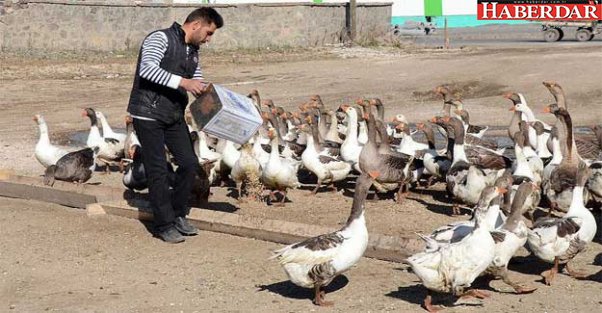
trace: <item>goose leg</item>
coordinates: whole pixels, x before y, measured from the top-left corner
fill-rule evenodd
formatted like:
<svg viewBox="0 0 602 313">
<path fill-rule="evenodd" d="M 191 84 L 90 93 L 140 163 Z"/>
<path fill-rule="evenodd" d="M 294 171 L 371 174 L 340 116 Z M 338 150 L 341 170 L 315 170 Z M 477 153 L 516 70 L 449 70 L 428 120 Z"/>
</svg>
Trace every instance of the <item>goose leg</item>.
<svg viewBox="0 0 602 313">
<path fill-rule="evenodd" d="M 278 191 L 282 196 L 282 197 L 281 201 L 277 204 L 275 205 L 280 206 L 285 206 L 286 197 L 287 193 L 286 191 Z"/>
<path fill-rule="evenodd" d="M 331 306 L 335 304 L 332 302 L 328 302 L 324 301 L 325 292 L 321 290 L 321 285 L 315 285 L 314 288 L 315 296 L 314 300 L 314 304 L 320 306 Z"/>
<path fill-rule="evenodd" d="M 540 275 L 544 278 L 544 281 L 546 285 L 551 285 L 556 273 L 558 273 L 558 268 L 559 262 L 558 264 L 558 259 L 557 256 L 554 260 L 554 265 L 552 269 L 545 271 Z"/>
<path fill-rule="evenodd" d="M 433 313 L 439 312 L 440 310 L 440 309 L 432 305 L 432 300 L 431 291 L 429 290 L 428 289 L 427 294 L 424 300 L 424 306 L 427 311 Z"/>
<path fill-rule="evenodd" d="M 321 186 L 322 183 L 320 179 L 318 179 L 315 189 L 313 189 L 311 193 L 315 195 Z"/>
<path fill-rule="evenodd" d="M 236 185 L 237 185 L 238 197 L 238 203 L 240 203 L 247 202 L 243 199 L 242 188 L 242 182 L 237 182 Z"/>
<path fill-rule="evenodd" d="M 569 265 L 570 263 L 570 262 L 566 264 L 566 269 L 569 275 L 574 278 L 584 278 L 588 275 L 583 272 L 574 269 Z"/>
</svg>

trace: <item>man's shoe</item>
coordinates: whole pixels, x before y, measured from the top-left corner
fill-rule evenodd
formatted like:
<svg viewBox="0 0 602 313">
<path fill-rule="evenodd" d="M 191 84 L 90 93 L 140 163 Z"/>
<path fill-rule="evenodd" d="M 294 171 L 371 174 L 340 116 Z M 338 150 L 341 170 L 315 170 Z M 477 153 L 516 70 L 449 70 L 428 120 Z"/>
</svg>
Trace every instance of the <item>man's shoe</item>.
<svg viewBox="0 0 602 313">
<path fill-rule="evenodd" d="M 171 227 L 158 233 L 157 236 L 163 240 L 164 241 L 170 243 L 180 243 L 185 241 L 185 239 L 175 227 Z"/>
<path fill-rule="evenodd" d="M 188 236 L 198 235 L 198 229 L 194 226 L 189 223 L 188 220 L 183 217 L 176 217 L 174 221 L 174 225 L 177 230 L 182 234 Z"/>
</svg>

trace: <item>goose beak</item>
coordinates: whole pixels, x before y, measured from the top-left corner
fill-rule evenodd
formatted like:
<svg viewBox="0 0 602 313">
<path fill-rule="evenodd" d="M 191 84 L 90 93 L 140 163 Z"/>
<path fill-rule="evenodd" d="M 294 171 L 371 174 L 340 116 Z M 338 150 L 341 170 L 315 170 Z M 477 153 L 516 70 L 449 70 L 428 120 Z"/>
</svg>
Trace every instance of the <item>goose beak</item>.
<svg viewBox="0 0 602 313">
<path fill-rule="evenodd" d="M 436 117 L 432 117 L 434 118 L 430 118 L 432 119 L 430 120 L 432 123 L 436 123 L 437 122 L 437 118 Z"/>
<path fill-rule="evenodd" d="M 84 117 L 87 117 L 88 115 L 86 110 L 82 110 L 81 114 L 83 118 Z"/>
<path fill-rule="evenodd" d="M 508 190 L 505 188 L 501 187 L 497 187 L 498 192 L 501 194 L 505 194 Z"/>
<path fill-rule="evenodd" d="M 516 110 L 515 106 L 513 106 L 509 108 L 509 111 L 514 112 L 516 112 Z"/>
<path fill-rule="evenodd" d="M 551 110 L 549 106 L 547 106 L 543 108 L 543 113 L 551 113 Z"/>
</svg>

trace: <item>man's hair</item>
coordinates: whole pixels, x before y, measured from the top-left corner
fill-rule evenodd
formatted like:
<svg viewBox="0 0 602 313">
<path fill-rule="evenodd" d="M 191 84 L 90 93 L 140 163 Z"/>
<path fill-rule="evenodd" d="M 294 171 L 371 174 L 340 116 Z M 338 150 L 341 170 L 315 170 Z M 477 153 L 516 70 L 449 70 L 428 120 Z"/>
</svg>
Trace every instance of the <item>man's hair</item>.
<svg viewBox="0 0 602 313">
<path fill-rule="evenodd" d="M 193 22 L 199 20 L 201 20 L 209 24 L 214 23 L 216 26 L 216 28 L 221 28 L 224 24 L 222 16 L 214 9 L 210 7 L 200 7 L 189 14 L 185 21 L 185 24 Z"/>
</svg>

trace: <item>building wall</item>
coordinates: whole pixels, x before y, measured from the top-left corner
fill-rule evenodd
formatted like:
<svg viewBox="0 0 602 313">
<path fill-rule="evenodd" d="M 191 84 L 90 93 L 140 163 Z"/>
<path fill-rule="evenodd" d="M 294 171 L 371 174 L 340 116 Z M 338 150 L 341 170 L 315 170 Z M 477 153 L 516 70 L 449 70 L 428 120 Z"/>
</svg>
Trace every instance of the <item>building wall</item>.
<svg viewBox="0 0 602 313">
<path fill-rule="evenodd" d="M 158 2 L 143 2 L 136 5 L 130 1 L 98 1 L 40 0 L 22 1 L 17 5 L 12 5 L 10 11 L 0 16 L 0 46 L 2 50 L 84 50 L 109 51 L 138 50 L 140 43 L 149 32 L 158 29 L 169 27 L 173 21 L 183 22 L 188 13 L 200 4 L 178 4 Z M 339 43 L 346 38 L 346 14 L 347 8 L 346 4 L 278 3 L 276 4 L 209 4 L 218 10 L 225 20 L 225 26 L 213 39 L 210 46 L 218 49 L 239 48 L 315 46 Z M 367 41 L 383 35 L 389 31 L 391 19 L 391 3 L 359 3 L 357 9 L 358 26 L 357 31 L 357 41 Z"/>
</svg>

